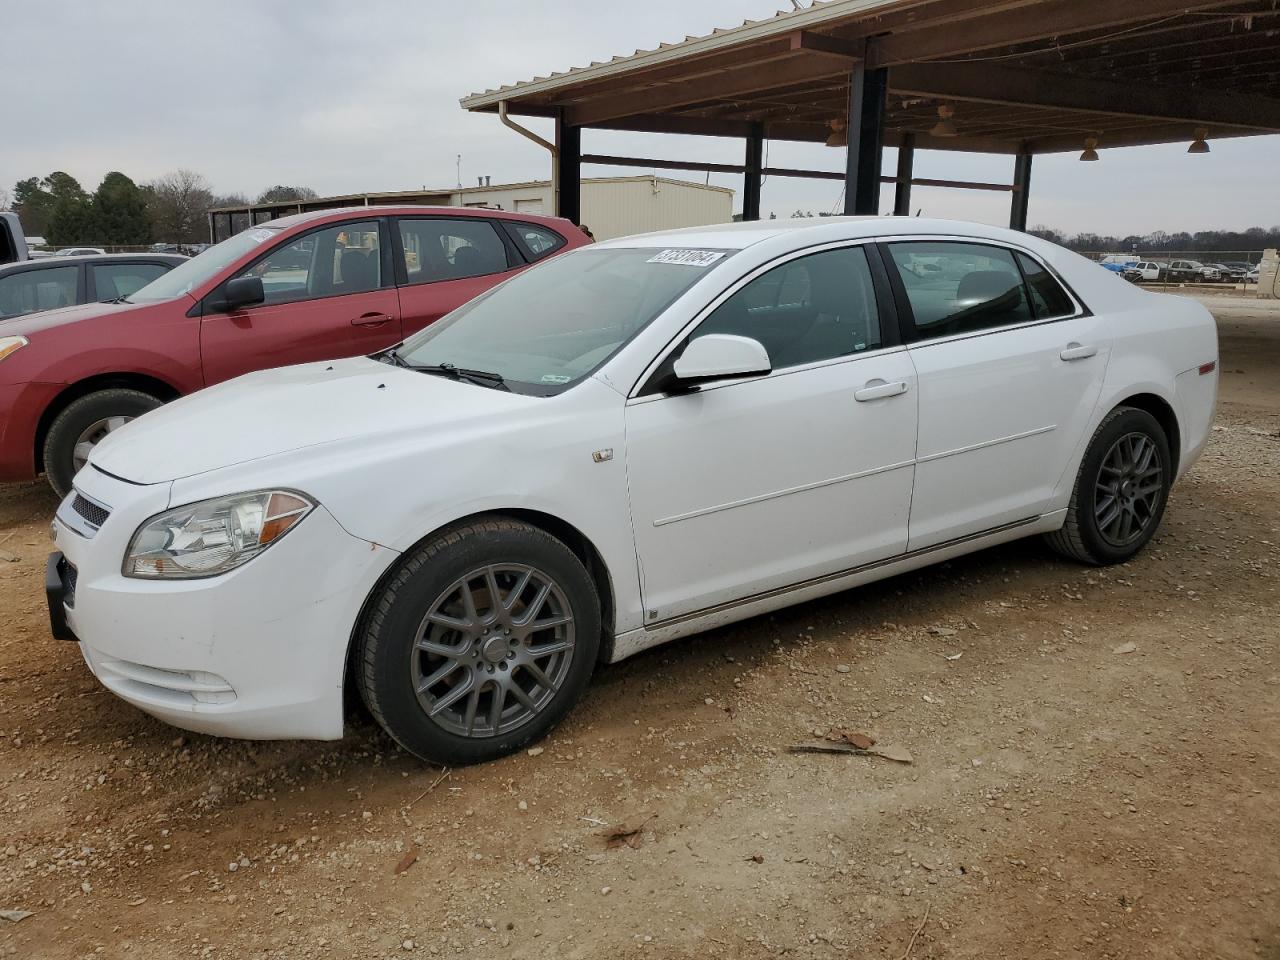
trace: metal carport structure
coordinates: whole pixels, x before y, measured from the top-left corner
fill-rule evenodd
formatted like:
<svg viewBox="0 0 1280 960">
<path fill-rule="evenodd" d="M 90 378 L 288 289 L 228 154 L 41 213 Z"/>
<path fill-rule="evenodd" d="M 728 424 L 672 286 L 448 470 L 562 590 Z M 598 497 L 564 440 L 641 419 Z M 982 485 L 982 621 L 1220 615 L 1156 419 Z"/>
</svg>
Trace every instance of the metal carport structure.
<svg viewBox="0 0 1280 960">
<path fill-rule="evenodd" d="M 745 219 L 759 219 L 762 175 L 843 179 L 845 214 L 878 213 L 882 182 L 895 184 L 895 214 L 908 214 L 912 184 L 1009 191 L 1011 227 L 1024 230 L 1035 154 L 1186 141 L 1201 153 L 1208 139 L 1280 133 L 1280 0 L 817 0 L 809 6 L 697 37 L 466 97 L 460 102 L 466 110 L 492 112 L 551 150 L 560 215 L 579 220 L 581 167 L 585 162 L 743 174 Z M 584 128 L 736 137 L 746 141 L 743 164 L 719 164 L 582 154 Z M 914 179 L 913 160 L 917 148 L 1014 155 L 1013 182 L 1004 184 Z M 848 145 L 844 172 L 765 168 L 765 139 Z M 542 140 L 509 118 L 522 115 L 555 119 L 555 143 Z M 896 174 L 881 176 L 883 147 L 899 148 Z"/>
</svg>

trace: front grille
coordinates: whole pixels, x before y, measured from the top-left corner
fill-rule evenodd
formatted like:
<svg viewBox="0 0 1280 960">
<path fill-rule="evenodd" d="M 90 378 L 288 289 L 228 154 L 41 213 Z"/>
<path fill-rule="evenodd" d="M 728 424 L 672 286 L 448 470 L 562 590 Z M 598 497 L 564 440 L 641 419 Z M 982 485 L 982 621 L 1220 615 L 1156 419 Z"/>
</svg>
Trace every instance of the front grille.
<svg viewBox="0 0 1280 960">
<path fill-rule="evenodd" d="M 76 587 L 78 576 L 77 568 L 64 558 L 61 571 L 64 591 L 63 602 L 68 608 L 74 608 Z"/>
<path fill-rule="evenodd" d="M 72 505 L 74 511 L 92 525 L 99 528 L 104 524 L 110 514 L 108 510 L 91 501 L 77 493 L 74 498 Z"/>
</svg>

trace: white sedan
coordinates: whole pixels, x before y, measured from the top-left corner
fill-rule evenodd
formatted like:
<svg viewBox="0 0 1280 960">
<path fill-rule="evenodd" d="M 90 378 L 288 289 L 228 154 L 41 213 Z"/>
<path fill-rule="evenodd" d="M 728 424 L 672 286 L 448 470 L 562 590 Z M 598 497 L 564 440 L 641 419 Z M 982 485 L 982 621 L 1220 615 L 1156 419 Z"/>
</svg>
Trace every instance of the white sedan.
<svg viewBox="0 0 1280 960">
<path fill-rule="evenodd" d="M 177 401 L 115 432 L 96 448 L 57 515 L 47 583 L 54 634 L 77 641 L 90 669 L 112 692 L 161 719 L 192 730 L 250 738 L 340 738 L 345 689 L 354 687 L 379 723 L 410 752 L 450 765 L 499 757 L 542 737 L 580 697 L 596 666 L 687 635 L 1035 533 L 1077 561 L 1105 565 L 1131 559 L 1158 530 L 1171 485 L 1201 454 L 1215 409 L 1217 348 L 1214 320 L 1197 302 L 1143 292 L 1079 256 L 1028 235 L 966 223 L 876 218 L 709 227 L 603 242 L 542 263 L 492 290 L 385 354 L 258 372 Z"/>
</svg>

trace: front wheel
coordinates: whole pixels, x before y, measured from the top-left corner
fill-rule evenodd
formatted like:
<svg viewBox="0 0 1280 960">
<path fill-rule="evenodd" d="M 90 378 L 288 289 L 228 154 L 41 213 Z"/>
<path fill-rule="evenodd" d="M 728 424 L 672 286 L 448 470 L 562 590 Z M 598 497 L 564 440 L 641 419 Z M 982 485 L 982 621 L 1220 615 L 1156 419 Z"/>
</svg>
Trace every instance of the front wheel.
<svg viewBox="0 0 1280 960">
<path fill-rule="evenodd" d="M 1045 536 L 1051 547 L 1066 557 L 1096 566 L 1122 563 L 1137 554 L 1151 539 L 1161 523 L 1173 477 L 1173 466 L 1167 435 L 1157 420 L 1147 412 L 1133 407 L 1117 407 L 1099 425 L 1085 453 L 1072 495 L 1063 529 Z"/>
<path fill-rule="evenodd" d="M 491 760 L 513 752 L 545 735 L 564 717 L 583 692 L 594 669 L 600 642 L 600 605 L 595 586 L 581 561 L 566 545 L 539 528 L 502 517 L 488 517 L 447 530 L 413 551 L 374 600 L 358 649 L 356 680 L 363 699 L 378 723 L 407 750 L 424 759 L 447 765 L 463 765 Z"/>
<path fill-rule="evenodd" d="M 75 474 L 84 466 L 94 446 L 110 433 L 132 420 L 162 405 L 162 401 L 153 395 L 135 389 L 113 388 L 91 393 L 77 399 L 60 412 L 49 428 L 43 448 L 43 462 L 46 478 L 60 498 L 70 491 Z"/>
</svg>

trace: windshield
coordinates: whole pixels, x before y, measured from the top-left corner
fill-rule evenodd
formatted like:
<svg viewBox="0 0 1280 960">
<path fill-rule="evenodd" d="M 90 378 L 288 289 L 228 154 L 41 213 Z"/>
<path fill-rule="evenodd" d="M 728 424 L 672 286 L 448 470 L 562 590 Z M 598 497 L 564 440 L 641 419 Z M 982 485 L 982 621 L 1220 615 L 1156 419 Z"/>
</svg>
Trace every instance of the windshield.
<svg viewBox="0 0 1280 960">
<path fill-rule="evenodd" d="M 553 258 L 515 277 L 407 340 L 397 353 L 407 364 L 418 368 L 446 364 L 500 375 L 511 390 L 542 396 L 557 394 L 593 372 L 696 282 L 731 253 L 727 251 L 652 248 L 638 249 L 586 248 Z"/>
<path fill-rule="evenodd" d="M 133 303 L 152 303 L 175 298 L 187 293 L 211 279 L 232 263 L 277 235 L 280 229 L 267 225 L 262 225 L 241 232 L 211 247 L 131 294 L 126 301 Z"/>
</svg>

